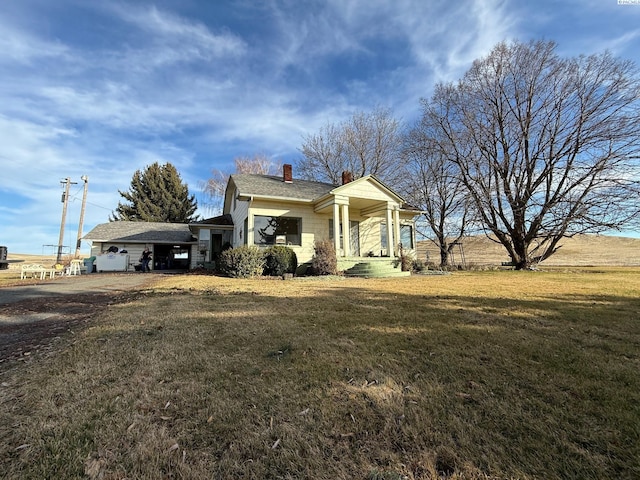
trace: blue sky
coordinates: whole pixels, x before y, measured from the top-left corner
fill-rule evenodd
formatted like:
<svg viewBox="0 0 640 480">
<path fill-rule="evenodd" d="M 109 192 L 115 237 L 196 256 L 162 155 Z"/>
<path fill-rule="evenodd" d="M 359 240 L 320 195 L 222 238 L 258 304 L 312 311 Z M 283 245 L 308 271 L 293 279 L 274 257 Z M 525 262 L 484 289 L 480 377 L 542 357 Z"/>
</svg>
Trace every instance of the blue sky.
<svg viewBox="0 0 640 480">
<path fill-rule="evenodd" d="M 435 82 L 460 79 L 473 60 L 487 54 L 498 41 L 541 39 L 557 41 L 561 55 L 590 54 L 608 49 L 618 56 L 640 64 L 640 5 L 618 5 L 618 0 L 507 1 L 347 0 L 289 1 L 127 0 L 93 2 L 84 0 L 3 0 L 0 19 L 0 243 L 15 253 L 49 254 L 58 242 L 62 212 L 62 180 L 69 176 L 72 181 L 63 245 L 75 247 L 82 195 L 82 174 L 89 177 L 84 233 L 107 219 L 121 199 L 118 190 L 128 191 L 133 173 L 156 161 L 172 163 L 200 201 L 200 188 L 214 169 L 232 171 L 234 157 L 262 153 L 284 161 L 296 161 L 304 135 L 316 133 L 324 125 L 345 120 L 356 111 L 367 111 L 377 106 L 389 108 L 397 119 L 411 123 L 420 115 L 419 99 L 430 96 Z M 83 242 L 83 254 L 90 246 Z"/>
</svg>

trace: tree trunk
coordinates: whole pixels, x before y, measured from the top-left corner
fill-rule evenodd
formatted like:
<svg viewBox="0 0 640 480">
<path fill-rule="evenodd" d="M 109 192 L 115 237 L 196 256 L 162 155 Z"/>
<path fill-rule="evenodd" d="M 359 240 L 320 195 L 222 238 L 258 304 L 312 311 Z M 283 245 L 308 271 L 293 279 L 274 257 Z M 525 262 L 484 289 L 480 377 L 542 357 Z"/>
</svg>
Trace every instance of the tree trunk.
<svg viewBox="0 0 640 480">
<path fill-rule="evenodd" d="M 530 269 L 530 262 L 529 262 L 526 260 L 522 260 L 517 262 L 515 260 L 514 263 L 513 261 L 515 270 L 526 270 Z"/>
<path fill-rule="evenodd" d="M 448 260 L 449 254 L 448 250 L 445 245 L 445 248 L 441 248 L 440 251 L 440 267 L 444 267 L 448 266 Z"/>
<path fill-rule="evenodd" d="M 526 270 L 530 268 L 531 264 L 530 258 L 528 252 L 528 244 L 523 241 L 518 241 L 521 239 L 515 238 L 512 239 L 513 251 L 511 260 L 516 270 Z"/>
</svg>

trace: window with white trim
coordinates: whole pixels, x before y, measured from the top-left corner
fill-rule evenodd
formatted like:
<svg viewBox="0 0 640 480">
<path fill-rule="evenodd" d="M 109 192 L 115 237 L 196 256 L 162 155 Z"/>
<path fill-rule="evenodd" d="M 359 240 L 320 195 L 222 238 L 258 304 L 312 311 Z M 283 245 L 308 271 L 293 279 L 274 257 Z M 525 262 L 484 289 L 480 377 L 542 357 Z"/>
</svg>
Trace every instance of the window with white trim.
<svg viewBox="0 0 640 480">
<path fill-rule="evenodd" d="M 400 225 L 400 242 L 403 248 L 412 249 L 414 248 L 413 235 L 413 225 Z M 381 247 L 383 249 L 388 248 L 387 241 L 387 230 L 386 223 L 382 222 L 380 225 Z"/>
<path fill-rule="evenodd" d="M 266 245 L 301 245 L 301 229 L 302 219 L 298 217 L 286 217 L 264 216 L 255 215 L 254 218 L 254 244 L 259 246 Z"/>
</svg>

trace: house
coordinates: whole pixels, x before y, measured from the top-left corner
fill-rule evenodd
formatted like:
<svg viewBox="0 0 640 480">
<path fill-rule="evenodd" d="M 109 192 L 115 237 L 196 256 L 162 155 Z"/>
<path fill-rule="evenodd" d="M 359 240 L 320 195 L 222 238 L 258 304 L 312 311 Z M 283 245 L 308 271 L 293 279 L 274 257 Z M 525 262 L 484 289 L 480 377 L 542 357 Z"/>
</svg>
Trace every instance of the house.
<svg viewBox="0 0 640 480">
<path fill-rule="evenodd" d="M 415 208 L 408 206 L 401 196 L 371 174 L 353 181 L 350 172 L 343 172 L 341 185 L 294 179 L 291 165 L 285 164 L 281 176 L 246 174 L 231 174 L 226 189 L 224 203 L 225 225 L 214 225 L 214 221 L 204 225 L 189 225 L 202 245 L 210 245 L 205 254 L 207 262 L 218 254 L 225 242 L 234 247 L 242 245 L 254 245 L 260 247 L 275 245 L 286 245 L 294 250 L 301 265 L 310 261 L 314 254 L 314 241 L 322 239 L 333 240 L 340 266 L 343 270 L 356 263 L 362 257 L 381 257 L 393 259 L 400 255 L 400 244 L 404 254 L 413 255 L 415 251 L 414 219 L 420 212 Z"/>
<path fill-rule="evenodd" d="M 230 176 L 225 193 L 223 215 L 190 224 L 146 224 L 142 222 L 115 222 L 99 225 L 83 238 L 94 241 L 93 253 L 104 252 L 107 245 L 128 247 L 134 251 L 131 258 L 136 258 L 146 245 L 154 251 L 154 268 L 162 268 L 170 250 L 179 251 L 190 268 L 213 263 L 224 248 L 245 245 L 263 247 L 283 245 L 293 248 L 301 265 L 310 262 L 314 254 L 314 245 L 317 240 L 329 239 L 334 242 L 340 269 L 346 270 L 365 258 L 372 259 L 376 257 L 387 263 L 392 263 L 400 254 L 415 255 L 415 239 L 414 220 L 420 211 L 406 204 L 402 197 L 372 175 L 353 180 L 349 172 L 343 172 L 341 185 L 294 179 L 291 165 L 285 164 L 281 176 L 246 174 L 234 174 Z M 129 226 L 113 224 L 135 224 Z"/>
</svg>

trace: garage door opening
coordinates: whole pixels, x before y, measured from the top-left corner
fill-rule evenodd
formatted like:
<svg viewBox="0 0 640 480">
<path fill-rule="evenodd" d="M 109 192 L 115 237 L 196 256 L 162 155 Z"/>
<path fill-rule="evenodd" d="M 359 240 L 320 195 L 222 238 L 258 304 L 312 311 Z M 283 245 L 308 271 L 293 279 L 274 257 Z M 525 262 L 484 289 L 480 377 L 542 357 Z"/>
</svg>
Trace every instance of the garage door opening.
<svg viewBox="0 0 640 480">
<path fill-rule="evenodd" d="M 190 265 L 190 245 L 156 245 L 154 247 L 154 270 L 188 270 Z"/>
</svg>

